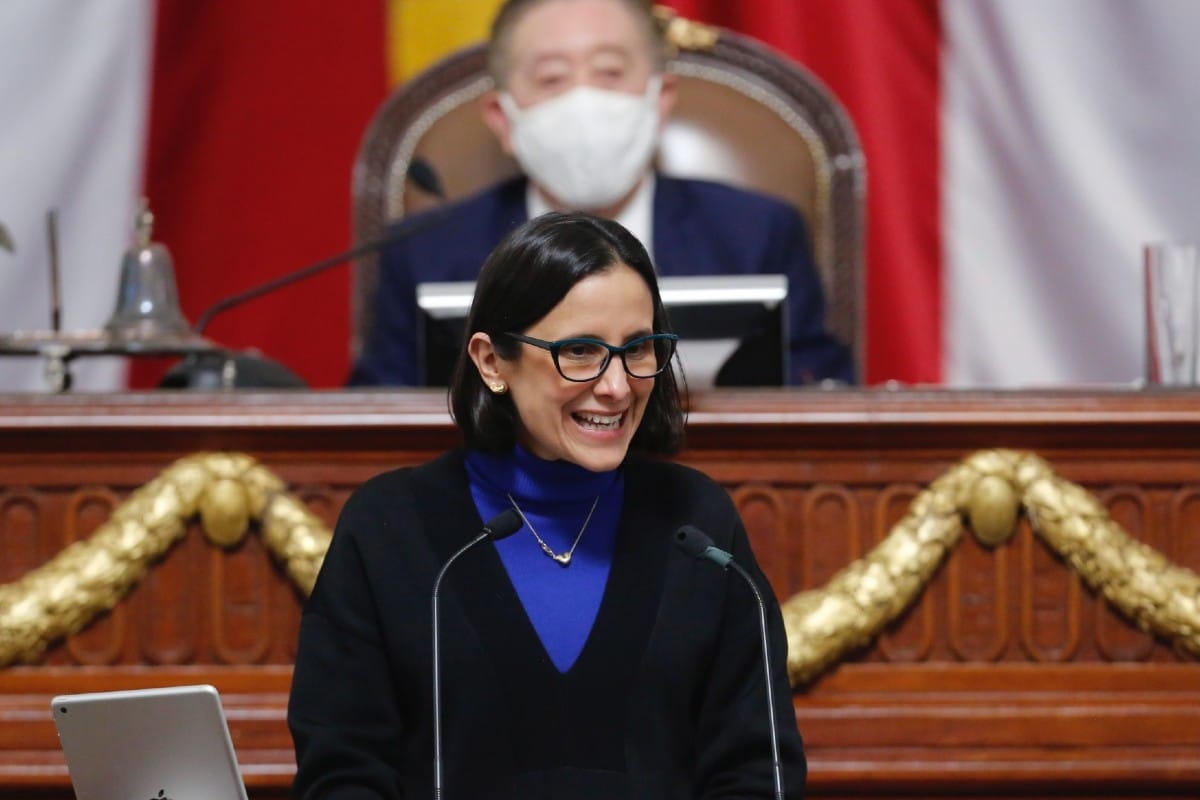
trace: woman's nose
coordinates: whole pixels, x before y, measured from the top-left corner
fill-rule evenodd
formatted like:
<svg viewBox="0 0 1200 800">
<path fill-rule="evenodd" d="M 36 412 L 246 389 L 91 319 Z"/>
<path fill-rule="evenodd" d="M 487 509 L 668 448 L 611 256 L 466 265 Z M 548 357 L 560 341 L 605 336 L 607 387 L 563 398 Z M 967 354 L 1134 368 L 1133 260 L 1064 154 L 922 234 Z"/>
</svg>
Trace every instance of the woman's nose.
<svg viewBox="0 0 1200 800">
<path fill-rule="evenodd" d="M 626 372 L 621 358 L 613 355 L 597 382 L 595 390 L 598 395 L 612 397 L 620 399 L 630 393 L 629 377 Z"/>
</svg>

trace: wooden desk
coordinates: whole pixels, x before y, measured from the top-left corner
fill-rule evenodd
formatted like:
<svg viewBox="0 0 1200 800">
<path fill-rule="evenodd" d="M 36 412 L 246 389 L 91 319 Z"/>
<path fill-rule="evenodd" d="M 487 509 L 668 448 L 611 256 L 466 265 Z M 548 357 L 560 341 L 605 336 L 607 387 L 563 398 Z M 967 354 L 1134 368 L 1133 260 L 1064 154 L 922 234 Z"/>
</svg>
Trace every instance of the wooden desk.
<svg viewBox="0 0 1200 800">
<path fill-rule="evenodd" d="M 1022 523 L 1013 541 L 993 551 L 964 538 L 913 606 L 869 646 L 795 693 L 795 707 L 810 755 L 811 797 L 1200 797 L 1200 662 L 1136 628 L 1092 594 Z M 780 598 L 818 586 L 881 540 L 920 489 L 976 449 L 1005 447 L 1036 451 L 1063 476 L 1094 493 L 1129 533 L 1191 570 L 1200 570 L 1200 393 L 1186 391 L 997 393 L 955 392 L 798 392 L 757 390 L 706 394 L 694 399 L 684 460 L 727 485 L 743 513 L 757 554 Z M 456 442 L 441 392 L 374 392 L 210 395 L 14 396 L 0 398 L 0 584 L 9 583 L 96 528 L 127 495 L 183 455 L 212 450 L 247 452 L 275 472 L 329 524 L 353 487 L 375 472 L 428 458 Z M 208 547 L 195 527 L 118 607 L 81 633 L 55 644 L 40 663 L 0 670 L 0 798 L 71 796 L 47 707 L 55 693 L 211 681 L 223 692 L 236 746 L 254 796 L 283 797 L 294 764 L 283 719 L 300 597 L 252 537 L 230 554 Z"/>
</svg>

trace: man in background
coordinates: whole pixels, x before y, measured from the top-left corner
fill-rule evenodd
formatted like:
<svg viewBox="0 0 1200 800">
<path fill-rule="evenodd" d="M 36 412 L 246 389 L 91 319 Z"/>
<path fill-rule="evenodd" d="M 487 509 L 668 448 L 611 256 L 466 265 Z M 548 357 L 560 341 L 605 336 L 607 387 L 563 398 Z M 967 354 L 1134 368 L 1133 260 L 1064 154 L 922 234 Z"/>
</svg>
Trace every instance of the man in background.
<svg viewBox="0 0 1200 800">
<path fill-rule="evenodd" d="M 413 385 L 420 382 L 415 286 L 426 281 L 473 281 L 489 252 L 510 231 L 528 219 L 551 210 L 582 210 L 619 221 L 645 244 L 661 275 L 785 274 L 788 278 L 789 382 L 799 384 L 831 379 L 853 383 L 854 367 L 849 351 L 825 331 L 823 297 L 803 219 L 783 201 L 710 182 L 670 178 L 653 171 L 658 138 L 675 101 L 675 77 L 663 72 L 665 45 L 647 0 L 507 0 L 492 23 L 488 64 L 497 88 L 484 98 L 483 117 L 506 153 L 514 156 L 525 173 L 434 213 L 439 217 L 421 222 L 418 216 L 398 224 L 413 231 L 382 251 L 374 321 L 349 380 L 353 385 Z"/>
</svg>

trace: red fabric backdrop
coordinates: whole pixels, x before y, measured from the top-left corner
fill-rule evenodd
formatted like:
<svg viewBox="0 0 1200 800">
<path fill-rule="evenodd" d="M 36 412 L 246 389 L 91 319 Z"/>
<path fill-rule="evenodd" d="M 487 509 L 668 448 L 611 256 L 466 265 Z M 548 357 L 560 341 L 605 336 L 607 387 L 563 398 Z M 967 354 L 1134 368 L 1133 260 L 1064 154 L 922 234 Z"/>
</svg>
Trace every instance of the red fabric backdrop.
<svg viewBox="0 0 1200 800">
<path fill-rule="evenodd" d="M 383 2 L 332 3 L 325 0 L 160 0 L 145 186 L 158 220 L 155 237 L 168 245 L 174 256 L 183 309 L 193 323 L 215 300 L 348 247 L 350 236 L 350 173 L 360 135 L 386 91 Z M 349 271 L 343 267 L 218 316 L 205 334 L 228 347 L 257 349 L 292 368 L 313 386 L 338 386 L 346 375 L 349 320 Z M 156 382 L 164 365 L 138 363 L 132 378 L 136 386 Z"/>
<path fill-rule="evenodd" d="M 184 311 L 193 321 L 217 299 L 346 248 L 350 243 L 350 171 L 361 133 L 386 91 L 384 2 L 329 3 L 324 0 L 160 0 L 146 185 L 159 221 L 155 237 L 168 244 L 175 257 Z M 937 104 L 939 25 L 937 0 L 670 0 L 668 4 L 687 16 L 758 37 L 812 69 L 840 96 L 860 131 L 868 167 L 868 382 L 940 380 L 939 191 Z M 339 386 L 347 371 L 349 270 L 345 267 L 219 316 L 206 333 L 231 348 L 258 348 L 318 387 Z M 137 363 L 132 377 L 135 385 L 153 384 L 165 365 Z"/>
</svg>

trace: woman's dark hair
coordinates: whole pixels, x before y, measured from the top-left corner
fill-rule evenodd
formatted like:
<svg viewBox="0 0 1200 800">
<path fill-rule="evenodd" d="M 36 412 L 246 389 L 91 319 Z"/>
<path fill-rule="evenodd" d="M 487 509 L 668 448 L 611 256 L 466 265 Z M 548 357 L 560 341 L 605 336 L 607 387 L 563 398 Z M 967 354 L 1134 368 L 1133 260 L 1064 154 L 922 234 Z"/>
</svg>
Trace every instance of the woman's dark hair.
<svg viewBox="0 0 1200 800">
<path fill-rule="evenodd" d="M 522 357 L 522 346 L 505 334 L 524 332 L 556 307 L 577 282 L 625 263 L 645 280 L 653 301 L 653 332 L 672 333 L 649 256 L 641 243 L 620 224 L 584 213 L 553 213 L 541 215 L 512 231 L 493 251 L 480 271 L 449 393 L 450 410 L 469 448 L 492 452 L 506 452 L 514 447 L 519 420 L 510 394 L 496 395 L 488 390 L 467 352 L 467 343 L 475 332 L 487 333 L 498 356 L 510 361 Z M 682 443 L 684 418 L 673 364 L 656 378 L 641 423 L 632 440 L 631 450 L 668 455 L 678 450 Z"/>
</svg>

